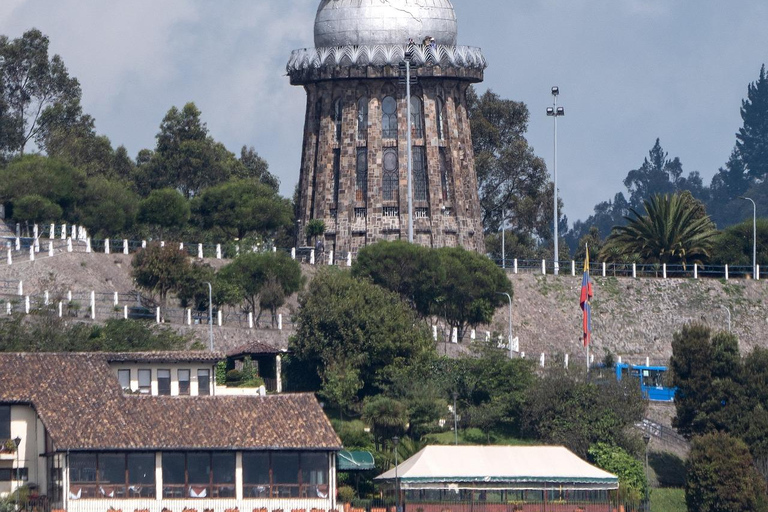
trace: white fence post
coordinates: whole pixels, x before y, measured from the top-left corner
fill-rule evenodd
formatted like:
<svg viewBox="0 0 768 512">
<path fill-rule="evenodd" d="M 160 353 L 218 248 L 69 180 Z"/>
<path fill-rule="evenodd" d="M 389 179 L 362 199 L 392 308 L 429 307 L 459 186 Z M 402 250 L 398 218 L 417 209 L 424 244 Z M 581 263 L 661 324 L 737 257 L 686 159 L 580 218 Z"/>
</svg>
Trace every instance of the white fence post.
<svg viewBox="0 0 768 512">
<path fill-rule="evenodd" d="M 6 302 L 7 310 L 7 314 L 10 315 L 12 314 L 12 306 L 10 302 L 8 302 L 7 304 Z"/>
<path fill-rule="evenodd" d="M 485 341 L 490 341 L 491 335 L 490 331 L 486 331 Z"/>
<path fill-rule="evenodd" d="M 128 306 L 126 305 L 124 305 L 123 310 L 123 315 L 124 319 L 128 320 Z"/>
<path fill-rule="evenodd" d="M 663 263 L 662 266 L 663 275 L 663 279 L 667 279 L 667 267 L 666 263 Z"/>
<path fill-rule="evenodd" d="M 53 223 L 51 223 L 49 229 L 49 239 L 54 239 L 55 235 L 55 224 Z"/>
<path fill-rule="evenodd" d="M 73 250 L 72 238 L 68 237 L 67 240 L 67 252 L 72 254 Z"/>
<path fill-rule="evenodd" d="M 222 253 L 221 244 L 217 244 L 216 247 L 216 259 L 222 259 Z"/>
<path fill-rule="evenodd" d="M 203 259 L 204 255 L 203 250 L 203 245 L 202 243 L 198 243 L 198 259 Z"/>
<path fill-rule="evenodd" d="M 697 263 L 694 263 L 694 279 L 698 279 L 698 267 Z"/>
<path fill-rule="evenodd" d="M 516 257 L 513 262 L 514 272 L 514 274 L 518 274 L 518 260 Z"/>
<path fill-rule="evenodd" d="M 475 329 L 472 329 L 470 333 L 470 339 L 473 341 L 475 341 L 476 337 L 476 333 Z"/>
<path fill-rule="evenodd" d="M 18 286 L 18 295 L 21 296 L 23 295 L 23 281 L 20 280 Z"/>
<path fill-rule="evenodd" d="M 62 301 L 59 301 L 58 304 L 58 317 L 61 318 L 63 317 L 63 305 Z"/>
<path fill-rule="evenodd" d="M 12 265 L 12 250 L 9 248 L 7 251 L 7 263 L 8 265 Z"/>
<path fill-rule="evenodd" d="M 543 367 L 545 366 L 545 354 L 543 353 L 541 353 L 540 358 L 540 366 Z"/>
<path fill-rule="evenodd" d="M 296 259 L 296 248 L 292 248 L 291 251 L 291 259 L 294 260 Z"/>
<path fill-rule="evenodd" d="M 432 332 L 433 340 L 436 341 L 437 341 L 438 330 L 436 325 L 433 325 L 432 328 Z"/>
<path fill-rule="evenodd" d="M 53 248 L 53 244 L 52 241 L 49 241 L 48 244 L 48 254 L 49 256 L 53 256 L 54 252 Z"/>
<path fill-rule="evenodd" d="M 546 260 L 542 259 L 541 269 L 542 271 L 542 275 L 546 275 Z"/>
<path fill-rule="evenodd" d="M 67 225 L 68 224 L 64 223 L 61 228 L 61 232 L 60 236 L 61 240 L 65 240 L 67 237 Z"/>
<path fill-rule="evenodd" d="M 15 240 L 15 249 L 16 251 L 20 251 L 21 250 L 20 237 L 16 237 Z"/>
<path fill-rule="evenodd" d="M 607 275 L 607 266 L 606 262 L 603 262 L 602 265 L 602 277 L 606 277 Z"/>
<path fill-rule="evenodd" d="M 25 296 L 25 314 L 29 314 L 30 312 L 30 298 L 29 296 Z"/>
<path fill-rule="evenodd" d="M 95 291 L 91 291 L 90 299 L 91 319 L 95 320 Z"/>
<path fill-rule="evenodd" d="M 575 262 L 573 259 L 571 262 L 571 275 L 574 276 L 576 275 L 575 270 Z"/>
<path fill-rule="evenodd" d="M 565 354 L 564 359 L 564 367 L 567 369 L 569 365 L 569 354 Z"/>
<path fill-rule="evenodd" d="M 220 328 L 222 325 L 222 321 L 223 317 L 222 315 L 222 311 L 219 309 L 217 313 L 217 323 Z"/>
<path fill-rule="evenodd" d="M 147 242 L 146 240 L 142 240 L 141 243 L 141 248 L 144 249 L 147 247 Z"/>
<path fill-rule="evenodd" d="M 758 265 L 756 265 L 755 272 L 755 280 L 759 280 L 760 278 L 760 266 Z"/>
<path fill-rule="evenodd" d="M 328 266 L 333 265 L 334 261 L 334 251 L 332 250 L 330 250 L 328 254 Z"/>
<path fill-rule="evenodd" d="M 283 330 L 283 321 L 282 314 L 278 314 L 278 330 Z"/>
<path fill-rule="evenodd" d="M 114 306 L 118 306 L 119 304 L 119 293 L 116 291 L 115 290 L 113 297 L 113 302 Z"/>
<path fill-rule="evenodd" d="M 127 255 L 128 253 L 129 255 L 129 248 L 128 241 L 127 239 L 123 239 L 123 254 Z"/>
<path fill-rule="evenodd" d="M 351 267 L 352 265 L 352 254 L 353 253 L 349 252 L 347 254 L 347 267 Z"/>
<path fill-rule="evenodd" d="M 182 242 L 180 242 L 179 247 L 179 251 L 184 251 L 184 243 Z"/>
<path fill-rule="evenodd" d="M 35 261 L 35 255 L 34 246 L 32 245 L 30 245 L 29 252 L 29 260 L 31 261 Z"/>
<path fill-rule="evenodd" d="M 635 278 L 637 277 L 637 267 L 636 263 L 633 263 L 632 266 L 632 277 Z"/>
<path fill-rule="evenodd" d="M 70 237 L 76 240 L 77 238 L 77 229 L 76 225 L 72 225 L 71 228 L 71 235 Z"/>
<path fill-rule="evenodd" d="M 726 263 L 725 268 L 725 279 L 726 281 L 729 280 L 729 267 Z"/>
<path fill-rule="evenodd" d="M 91 241 L 90 237 L 89 237 L 87 238 L 86 239 L 86 253 L 90 253 L 92 252 Z"/>
<path fill-rule="evenodd" d="M 49 298 L 50 298 L 48 289 L 47 291 L 46 289 L 44 292 L 44 304 L 45 306 L 49 306 L 50 303 Z"/>
<path fill-rule="evenodd" d="M 191 325 L 192 323 L 192 321 L 191 308 L 187 308 L 186 311 L 186 321 L 187 325 Z"/>
<path fill-rule="evenodd" d="M 458 342 L 458 334 L 457 329 L 455 326 L 453 329 L 452 327 L 451 337 L 451 341 L 453 344 L 457 344 Z"/>
<path fill-rule="evenodd" d="M 253 329 L 254 325 L 253 313 L 254 312 L 250 311 L 248 313 L 248 319 L 249 329 Z"/>
<path fill-rule="evenodd" d="M 313 265 L 315 264 L 315 251 L 316 250 L 312 249 L 310 251 L 310 264 Z"/>
<path fill-rule="evenodd" d="M 156 307 L 156 323 L 158 324 L 162 323 L 161 322 L 160 306 Z"/>
<path fill-rule="evenodd" d="M 105 246 L 104 253 L 106 254 L 110 254 L 110 241 L 108 237 L 106 240 L 105 238 Z"/>
</svg>

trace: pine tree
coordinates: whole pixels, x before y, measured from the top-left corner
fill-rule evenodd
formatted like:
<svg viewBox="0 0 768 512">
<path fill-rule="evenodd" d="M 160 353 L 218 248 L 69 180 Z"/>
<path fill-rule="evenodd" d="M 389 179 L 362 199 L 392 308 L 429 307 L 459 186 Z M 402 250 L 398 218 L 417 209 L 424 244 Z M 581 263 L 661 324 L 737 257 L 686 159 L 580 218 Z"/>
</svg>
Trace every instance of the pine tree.
<svg viewBox="0 0 768 512">
<path fill-rule="evenodd" d="M 765 71 L 765 64 L 761 68 L 758 80 L 749 85 L 747 99 L 742 100 L 742 106 L 740 111 L 743 122 L 743 126 L 736 135 L 737 139 L 737 148 L 748 171 L 749 176 L 759 180 L 764 178 L 768 173 L 768 78 Z"/>
</svg>

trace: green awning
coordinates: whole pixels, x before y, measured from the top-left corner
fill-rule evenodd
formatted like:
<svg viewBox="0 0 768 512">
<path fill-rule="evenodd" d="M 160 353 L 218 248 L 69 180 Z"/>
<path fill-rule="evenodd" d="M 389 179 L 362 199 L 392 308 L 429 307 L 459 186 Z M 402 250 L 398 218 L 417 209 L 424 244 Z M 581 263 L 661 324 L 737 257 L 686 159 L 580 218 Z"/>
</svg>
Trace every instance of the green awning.
<svg viewBox="0 0 768 512">
<path fill-rule="evenodd" d="M 337 471 L 359 471 L 375 469 L 375 464 L 373 456 L 369 451 L 354 451 L 342 450 L 337 453 Z"/>
</svg>

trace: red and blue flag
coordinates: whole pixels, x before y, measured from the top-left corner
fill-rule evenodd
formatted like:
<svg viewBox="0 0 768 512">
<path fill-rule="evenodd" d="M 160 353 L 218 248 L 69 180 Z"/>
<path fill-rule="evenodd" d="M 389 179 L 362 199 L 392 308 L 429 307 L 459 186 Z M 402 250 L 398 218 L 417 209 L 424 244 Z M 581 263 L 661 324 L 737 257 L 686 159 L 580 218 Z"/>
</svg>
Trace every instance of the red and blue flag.
<svg viewBox="0 0 768 512">
<path fill-rule="evenodd" d="M 591 332 L 591 311 L 590 300 L 593 295 L 592 283 L 589 274 L 589 258 L 588 247 L 584 265 L 584 270 L 581 289 L 580 304 L 583 314 L 583 338 L 584 346 L 586 347 L 590 344 Z"/>
</svg>

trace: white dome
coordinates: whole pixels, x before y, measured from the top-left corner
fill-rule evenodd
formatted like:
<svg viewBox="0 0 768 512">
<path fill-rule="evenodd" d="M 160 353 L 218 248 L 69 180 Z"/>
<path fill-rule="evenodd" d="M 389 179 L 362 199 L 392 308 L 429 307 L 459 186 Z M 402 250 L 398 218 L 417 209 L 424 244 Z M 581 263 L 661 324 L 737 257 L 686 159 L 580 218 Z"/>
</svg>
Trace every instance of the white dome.
<svg viewBox="0 0 768 512">
<path fill-rule="evenodd" d="M 406 44 L 410 38 L 419 44 L 427 37 L 434 38 L 436 44 L 455 46 L 457 39 L 457 22 L 454 10 L 450 0 L 322 0 L 318 9 L 315 22 L 315 46 L 319 48 L 351 45 Z"/>
</svg>

